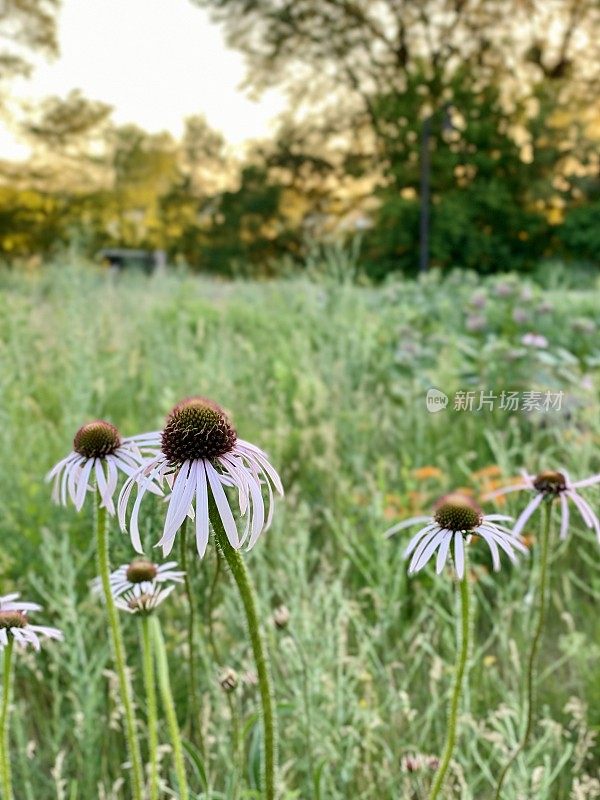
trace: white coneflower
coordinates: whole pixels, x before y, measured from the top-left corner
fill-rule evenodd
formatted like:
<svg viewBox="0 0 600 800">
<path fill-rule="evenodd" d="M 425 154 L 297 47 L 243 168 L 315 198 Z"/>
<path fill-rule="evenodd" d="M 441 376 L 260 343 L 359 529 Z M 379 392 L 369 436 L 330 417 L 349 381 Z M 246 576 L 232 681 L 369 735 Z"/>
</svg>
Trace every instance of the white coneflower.
<svg viewBox="0 0 600 800">
<path fill-rule="evenodd" d="M 414 517 L 395 525 L 387 532 L 389 536 L 412 525 L 421 524 L 421 528 L 410 541 L 404 553 L 405 558 L 411 556 L 408 573 L 415 573 L 422 569 L 437 552 L 436 570 L 439 574 L 443 570 L 451 550 L 457 579 L 455 583 L 459 601 L 459 612 L 456 618 L 458 647 L 455 667 L 454 684 L 451 695 L 446 727 L 446 740 L 429 793 L 429 800 L 436 800 L 442 790 L 456 744 L 461 699 L 464 681 L 468 680 L 467 668 L 471 636 L 471 615 L 470 578 L 468 568 L 468 554 L 465 545 L 474 533 L 486 542 L 491 552 L 494 569 L 500 569 L 500 548 L 504 551 L 512 561 L 516 561 L 515 549 L 527 552 L 523 544 L 511 535 L 510 531 L 497 523 L 511 518 L 501 515 L 485 515 L 473 500 L 468 496 L 455 492 L 441 498 L 434 507 L 434 515 Z"/>
<path fill-rule="evenodd" d="M 111 593 L 116 607 L 126 612 L 146 614 L 150 613 L 168 597 L 175 588 L 177 583 L 182 583 L 185 575 L 183 571 L 176 571 L 177 563 L 172 561 L 162 565 L 158 565 L 144 559 L 138 559 L 127 565 L 123 565 L 111 573 L 110 578 Z M 102 594 L 102 584 L 100 578 L 96 578 L 92 583 L 92 591 L 97 594 Z"/>
<path fill-rule="evenodd" d="M 132 589 L 136 586 L 141 586 L 143 592 L 151 592 L 158 584 L 171 582 L 180 583 L 184 582 L 185 572 L 176 570 L 177 563 L 173 561 L 160 564 L 156 564 L 146 559 L 137 559 L 129 564 L 122 565 L 110 574 L 110 583 L 112 594 L 116 597 Z M 101 593 L 102 589 L 101 579 L 97 577 L 92 583 L 92 588 L 95 593 Z"/>
<path fill-rule="evenodd" d="M 519 516 L 512 532 L 519 535 L 536 510 L 543 505 L 544 509 L 539 545 L 539 568 L 537 584 L 537 618 L 532 635 L 526 665 L 524 700 L 526 709 L 524 730 L 516 746 L 498 776 L 494 800 L 501 800 L 505 795 L 503 788 L 504 782 L 512 766 L 528 744 L 535 726 L 536 710 L 537 659 L 545 624 L 551 565 L 551 525 L 554 500 L 559 501 L 561 514 L 560 539 L 564 540 L 568 533 L 570 517 L 569 500 L 574 503 L 587 527 L 594 529 L 600 543 L 600 522 L 591 507 L 577 490 L 600 483 L 600 473 L 572 483 L 567 472 L 563 469 L 543 471 L 534 476 L 522 470 L 523 482 L 497 490 L 489 494 L 490 498 L 521 490 L 533 492 L 533 496 Z"/>
<path fill-rule="evenodd" d="M 117 485 L 119 471 L 129 476 L 136 472 L 148 456 L 157 454 L 151 443 L 156 440 L 158 433 L 149 433 L 133 437 L 122 438 L 117 428 L 109 422 L 102 420 L 96 420 L 83 425 L 75 434 L 72 452 L 54 466 L 47 476 L 47 480 L 53 480 L 53 500 L 63 505 L 70 499 L 78 512 L 83 506 L 87 491 L 95 490 L 92 484 L 94 480 L 103 505 L 111 515 L 115 513 L 113 498 Z M 154 487 L 150 487 L 150 491 L 157 491 Z"/>
<path fill-rule="evenodd" d="M 121 527 L 125 531 L 128 502 L 133 488 L 138 488 L 130 519 L 129 530 L 134 548 L 142 553 L 138 524 L 140 505 L 145 493 L 155 485 L 163 488 L 165 481 L 171 489 L 163 534 L 159 542 L 165 556 L 172 551 L 176 534 L 188 516 L 195 516 L 197 549 L 200 557 L 204 557 L 209 537 L 209 489 L 231 546 L 238 550 L 248 539 L 248 549 L 252 548 L 262 531 L 269 528 L 273 510 L 273 489 L 283 495 L 280 478 L 263 451 L 251 443 L 238 439 L 236 432 L 225 413 L 217 404 L 203 397 L 192 397 L 176 405 L 168 415 L 164 430 L 155 440 L 145 439 L 160 447 L 160 453 L 127 480 L 119 496 L 118 510 Z M 231 487 L 237 491 L 240 515 L 247 517 L 244 533 L 240 535 L 224 487 Z M 262 485 L 267 487 L 268 499 L 265 503 L 262 492 Z"/>
<path fill-rule="evenodd" d="M 600 483 L 600 474 L 594 475 L 588 478 L 572 482 L 565 469 L 559 471 L 543 471 L 536 475 L 522 471 L 523 483 L 511 485 L 488 494 L 487 498 L 492 498 L 512 492 L 525 490 L 534 492 L 534 496 L 524 509 L 518 518 L 513 529 L 513 535 L 519 535 L 528 521 L 545 498 L 550 500 L 558 498 L 561 508 L 560 538 L 565 539 L 568 532 L 570 517 L 568 501 L 571 500 L 577 508 L 586 526 L 595 531 L 600 543 L 600 521 L 589 504 L 576 490 Z"/>
<path fill-rule="evenodd" d="M 440 499 L 436 505 L 432 516 L 417 516 L 399 523 L 388 530 L 385 536 L 390 536 L 413 525 L 422 524 L 421 528 L 410 541 L 404 553 L 406 558 L 412 555 L 408 571 L 410 575 L 422 570 L 437 551 L 436 573 L 442 573 L 452 546 L 454 563 L 457 577 L 462 580 L 464 573 L 465 556 L 464 551 L 466 537 L 474 533 L 486 542 L 491 552 L 494 570 L 500 570 L 500 547 L 512 561 L 516 561 L 515 549 L 526 553 L 527 549 L 508 529 L 496 523 L 512 519 L 504 515 L 485 515 L 473 500 L 458 493 L 452 493 Z"/>
<path fill-rule="evenodd" d="M 19 594 L 11 594 L 0 597 L 0 649 L 7 647 L 12 640 L 22 647 L 33 646 L 36 651 L 40 650 L 41 644 L 40 637 L 58 640 L 63 638 L 62 632 L 56 628 L 30 624 L 28 618 L 28 612 L 41 610 L 41 606 L 35 603 L 19 601 Z"/>
</svg>

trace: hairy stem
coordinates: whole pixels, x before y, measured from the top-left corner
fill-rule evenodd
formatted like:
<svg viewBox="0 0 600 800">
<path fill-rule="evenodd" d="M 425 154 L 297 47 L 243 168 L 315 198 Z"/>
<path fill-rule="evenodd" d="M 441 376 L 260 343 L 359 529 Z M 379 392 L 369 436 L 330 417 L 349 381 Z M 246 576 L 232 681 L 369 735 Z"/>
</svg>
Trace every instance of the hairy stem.
<svg viewBox="0 0 600 800">
<path fill-rule="evenodd" d="M 189 793 L 186 775 L 181 736 L 171 688 L 168 663 L 164 641 L 158 617 L 154 615 L 149 618 L 155 650 L 158 682 L 163 706 L 169 731 L 178 786 L 177 800 L 189 800 Z"/>
<path fill-rule="evenodd" d="M 470 595 L 467 554 L 465 549 L 465 570 L 463 579 L 459 581 L 460 607 L 461 611 L 458 632 L 458 652 L 455 669 L 455 676 L 448 714 L 446 737 L 444 751 L 429 794 L 429 800 L 435 800 L 441 791 L 452 757 L 456 740 L 458 716 L 464 678 L 468 659 L 470 642 Z"/>
<path fill-rule="evenodd" d="M 158 800 L 159 794 L 158 771 L 158 733 L 157 729 L 158 721 L 154 666 L 149 623 L 149 617 L 145 614 L 140 617 L 141 644 L 143 667 L 143 673 L 146 696 L 149 764 L 149 800 Z"/>
<path fill-rule="evenodd" d="M 277 734 L 274 710 L 274 697 L 269 659 L 259 619 L 255 590 L 243 559 L 238 551 L 233 548 L 229 542 L 212 494 L 209 499 L 210 506 L 209 511 L 210 519 L 218 545 L 230 569 L 240 595 L 244 609 L 258 677 L 261 700 L 264 741 L 263 773 L 264 795 L 267 800 L 273 800 L 276 796 L 276 778 Z"/>
<path fill-rule="evenodd" d="M 101 499 L 98 493 L 95 507 L 96 513 L 97 564 L 103 590 L 106 611 L 108 619 L 113 656 L 118 677 L 120 695 L 124 710 L 126 739 L 131 768 L 131 775 L 133 800 L 143 800 L 143 774 L 140 750 L 137 734 L 133 702 L 133 695 L 125 660 L 125 651 L 121 628 L 110 585 L 110 575 L 109 552 L 106 509 L 101 506 Z"/>
<path fill-rule="evenodd" d="M 3 800 L 13 800 L 9 744 L 9 719 L 12 690 L 12 657 L 14 642 L 11 636 L 4 650 L 3 669 L 3 689 L 0 714 L 0 776 Z"/>
<path fill-rule="evenodd" d="M 539 577 L 538 582 L 538 616 L 527 661 L 525 694 L 526 714 L 525 728 L 518 744 L 500 773 L 494 798 L 500 800 L 504 781 L 511 767 L 521 753 L 526 747 L 530 738 L 534 724 L 536 691 L 536 665 L 538 651 L 545 622 L 549 576 L 549 549 L 552 508 L 552 501 L 546 501 L 543 515 Z"/>
<path fill-rule="evenodd" d="M 214 576 L 210 588 L 207 605 L 208 627 L 208 639 L 213 658 L 219 664 L 223 664 L 218 650 L 214 633 L 214 614 L 215 598 L 219 579 L 221 571 L 221 563 L 222 557 L 218 548 L 216 550 L 216 564 Z"/>
</svg>

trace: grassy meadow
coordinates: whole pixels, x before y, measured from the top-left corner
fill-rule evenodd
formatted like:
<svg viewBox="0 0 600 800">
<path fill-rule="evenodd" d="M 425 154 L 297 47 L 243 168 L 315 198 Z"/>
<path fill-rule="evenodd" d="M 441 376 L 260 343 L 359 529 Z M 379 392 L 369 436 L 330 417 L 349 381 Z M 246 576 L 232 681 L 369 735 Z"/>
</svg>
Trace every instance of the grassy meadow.
<svg viewBox="0 0 600 800">
<path fill-rule="evenodd" d="M 454 588 L 449 571 L 437 577 L 432 566 L 408 579 L 402 553 L 408 532 L 386 540 L 383 534 L 395 521 L 425 511 L 444 493 L 461 486 L 478 496 L 514 479 L 521 469 L 566 468 L 574 479 L 600 472 L 600 291 L 598 283 L 576 289 L 558 280 L 547 289 L 507 274 L 483 279 L 465 271 L 372 287 L 332 279 L 219 282 L 183 275 L 117 276 L 62 263 L 35 274 L 0 273 L 0 515 L 2 595 L 14 591 L 45 606 L 35 620 L 64 630 L 65 642 L 17 654 L 11 735 L 15 800 L 128 800 L 121 718 L 101 602 L 87 587 L 95 572 L 91 504 L 81 512 L 53 506 L 44 476 L 71 448 L 74 431 L 89 419 L 106 418 L 127 435 L 160 428 L 168 409 L 182 397 L 198 393 L 213 398 L 230 412 L 240 436 L 265 448 L 282 477 L 287 497 L 277 503 L 274 524 L 245 559 L 257 587 L 272 659 L 280 729 L 281 800 L 416 800 L 425 798 L 444 739 L 447 700 L 455 655 Z M 600 797 L 600 615 L 600 546 L 574 510 L 568 540 L 553 545 L 550 609 L 539 662 L 539 702 L 533 742 L 505 783 L 505 800 L 590 800 Z M 258 797 L 260 718 L 253 664 L 237 595 L 211 545 L 203 562 L 189 555 L 199 621 L 198 685 L 202 702 L 202 741 L 190 738 L 184 595 L 179 590 L 160 608 L 193 800 L 250 800 Z M 471 544 L 471 575 L 476 601 L 475 636 L 458 742 L 443 797 L 477 800 L 493 797 L 494 778 L 519 736 L 523 662 L 531 634 L 539 520 L 537 514 L 525 531 L 531 557 L 492 573 L 488 549 Z M 563 392 L 561 407 L 547 411 L 477 410 L 480 391 Z M 121 618 L 140 720 L 144 715 L 136 618 Z M 150 501 L 141 522 L 147 554 L 159 536 L 163 517 L 160 501 Z M 132 558 L 131 545 L 112 520 L 110 561 L 114 567 Z M 527 500 L 518 492 L 484 508 L 517 514 Z M 429 413 L 424 397 L 431 386 L 449 395 L 448 408 Z M 161 749 L 164 798 L 174 797 L 170 755 Z M 218 677 L 229 666 L 240 676 L 237 690 L 225 694 Z M 453 397 L 457 392 L 475 391 L 474 410 L 454 410 Z M 290 609 L 289 627 L 279 631 L 270 616 L 282 603 Z M 600 489 L 592 487 L 585 496 L 598 512 Z M 529 332 L 545 341 L 522 343 Z M 168 740 L 161 720 L 160 741 Z"/>
</svg>

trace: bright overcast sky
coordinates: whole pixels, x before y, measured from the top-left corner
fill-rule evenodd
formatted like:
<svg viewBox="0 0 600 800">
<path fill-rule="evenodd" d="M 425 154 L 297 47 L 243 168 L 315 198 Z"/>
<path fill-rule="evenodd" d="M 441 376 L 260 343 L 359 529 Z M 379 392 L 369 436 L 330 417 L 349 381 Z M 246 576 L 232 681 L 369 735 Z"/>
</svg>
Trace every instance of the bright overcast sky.
<svg viewBox="0 0 600 800">
<path fill-rule="evenodd" d="M 264 95 L 259 102 L 252 102 L 239 87 L 245 75 L 243 56 L 225 47 L 220 29 L 209 21 L 207 14 L 193 5 L 190 0 L 63 0 L 58 23 L 61 56 L 50 63 L 40 63 L 30 80 L 13 83 L 13 93 L 24 99 L 67 94 L 71 89 L 80 88 L 86 97 L 106 102 L 114 107 L 114 120 L 119 123 L 134 122 L 149 131 L 167 130 L 177 135 L 181 134 L 183 118 L 195 113 L 203 113 L 211 126 L 221 131 L 232 144 L 240 144 L 249 139 L 269 135 L 271 121 L 284 106 L 284 99 L 274 91 Z M 0 157 L 18 157 L 18 150 L 6 132 L 0 138 Z"/>
</svg>

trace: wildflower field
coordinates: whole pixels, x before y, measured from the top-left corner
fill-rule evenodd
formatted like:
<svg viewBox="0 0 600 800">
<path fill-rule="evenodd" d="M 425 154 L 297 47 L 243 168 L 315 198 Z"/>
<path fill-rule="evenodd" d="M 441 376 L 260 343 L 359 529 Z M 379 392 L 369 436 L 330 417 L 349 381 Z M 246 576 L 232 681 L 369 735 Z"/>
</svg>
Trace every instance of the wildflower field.
<svg viewBox="0 0 600 800">
<path fill-rule="evenodd" d="M 83 424 L 100 418 L 116 425 L 124 437 L 163 429 L 165 415 L 183 398 L 201 394 L 223 407 L 242 439 L 260 446 L 280 475 L 286 497 L 274 499 L 273 522 L 250 551 L 239 550 L 257 591 L 258 611 L 271 664 L 279 736 L 276 796 L 282 800 L 415 800 L 428 797 L 443 754 L 457 650 L 458 582 L 449 557 L 437 575 L 433 561 L 409 576 L 404 551 L 416 527 L 385 537 L 386 530 L 414 516 L 428 517 L 440 497 L 457 491 L 481 505 L 484 514 L 519 516 L 541 485 L 484 500 L 486 495 L 548 470 L 577 482 L 600 473 L 600 288 L 597 282 L 577 289 L 558 279 L 547 288 L 509 274 L 482 279 L 465 271 L 372 287 L 324 278 L 225 283 L 184 275 L 120 276 L 63 264 L 32 275 L 0 273 L 1 591 L 42 605 L 31 621 L 60 629 L 64 639 L 13 651 L 14 681 L 7 747 L 15 800 L 133 800 L 125 734 L 127 726 L 101 597 L 89 588 L 97 572 L 92 491 L 80 510 L 53 504 L 46 473 L 73 449 L 73 437 Z M 465 537 L 471 640 L 457 715 L 457 738 L 438 797 L 483 800 L 495 798 L 499 774 L 514 754 L 500 794 L 503 800 L 590 800 L 600 797 L 600 615 L 600 545 L 589 513 L 573 502 L 567 527 L 560 529 L 566 499 L 543 495 L 553 509 L 549 543 L 546 609 L 536 662 L 532 728 L 526 747 L 516 753 L 526 723 L 528 655 L 538 619 L 542 508 L 524 522 L 514 563 L 504 552 L 497 573 L 484 534 Z M 228 566 L 211 539 L 201 560 L 191 535 L 184 551 L 180 532 L 168 557 L 157 547 L 165 525 L 165 500 L 147 493 L 138 516 L 144 554 L 159 563 L 173 559 L 188 575 L 156 609 L 166 647 L 156 669 L 168 673 L 189 793 L 184 794 L 162 682 L 157 709 L 148 708 L 138 616 L 119 612 L 145 781 L 151 782 L 148 752 L 157 733 L 157 797 L 232 800 L 262 799 L 263 711 L 246 618 Z M 136 557 L 130 537 L 108 512 L 110 566 L 113 570 Z M 580 490 L 593 515 L 600 512 L 600 486 L 591 484 Z M 195 657 L 190 660 L 190 601 Z"/>
</svg>

